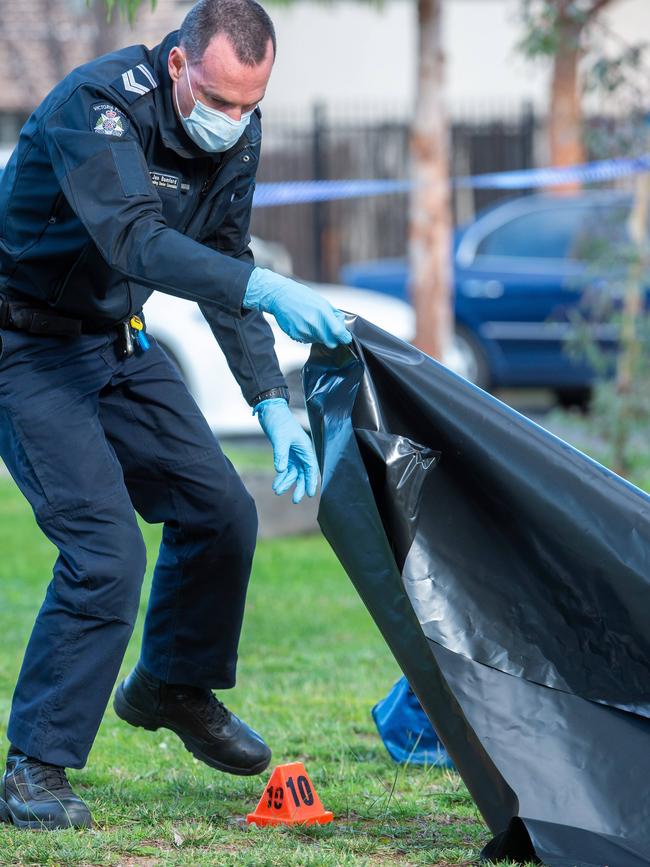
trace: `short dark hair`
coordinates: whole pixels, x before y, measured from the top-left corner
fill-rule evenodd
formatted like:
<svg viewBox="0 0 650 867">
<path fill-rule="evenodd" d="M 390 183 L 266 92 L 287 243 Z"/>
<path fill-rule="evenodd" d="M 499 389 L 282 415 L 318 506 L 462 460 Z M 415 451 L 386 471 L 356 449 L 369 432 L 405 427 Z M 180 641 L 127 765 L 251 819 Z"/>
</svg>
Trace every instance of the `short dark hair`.
<svg viewBox="0 0 650 867">
<path fill-rule="evenodd" d="M 262 62 L 265 57 L 269 38 L 272 42 L 274 56 L 276 49 L 276 38 L 272 21 L 261 5 L 254 0 L 199 0 L 188 12 L 180 27 L 179 42 L 185 51 L 190 61 L 194 63 L 200 62 L 211 39 L 219 33 L 224 33 L 230 40 L 241 63 L 251 66 L 255 66 Z"/>
</svg>

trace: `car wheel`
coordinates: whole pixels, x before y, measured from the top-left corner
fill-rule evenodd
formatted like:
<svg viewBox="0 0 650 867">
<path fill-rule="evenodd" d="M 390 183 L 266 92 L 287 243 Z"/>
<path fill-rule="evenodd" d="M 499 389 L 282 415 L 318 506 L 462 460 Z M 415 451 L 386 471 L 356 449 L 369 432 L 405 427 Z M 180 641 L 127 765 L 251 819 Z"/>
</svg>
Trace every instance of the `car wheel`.
<svg viewBox="0 0 650 867">
<path fill-rule="evenodd" d="M 457 361 L 457 372 L 466 379 L 484 390 L 488 390 L 491 383 L 490 373 L 486 354 L 479 342 L 474 336 L 469 329 L 461 325 L 456 325 L 453 340 L 453 351 Z"/>
<path fill-rule="evenodd" d="M 589 409 L 593 394 L 593 389 L 589 386 L 556 389 L 555 393 L 559 405 L 565 409 L 576 409 L 585 414 L 589 411 Z"/>
</svg>

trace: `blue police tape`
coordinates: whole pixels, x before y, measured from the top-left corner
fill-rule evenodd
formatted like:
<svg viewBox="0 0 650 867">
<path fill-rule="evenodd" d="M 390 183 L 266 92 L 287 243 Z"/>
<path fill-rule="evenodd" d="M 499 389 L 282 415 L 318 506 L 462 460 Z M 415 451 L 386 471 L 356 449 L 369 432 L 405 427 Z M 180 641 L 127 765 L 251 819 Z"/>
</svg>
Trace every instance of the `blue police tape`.
<svg viewBox="0 0 650 867">
<path fill-rule="evenodd" d="M 341 180 L 339 181 L 292 181 L 272 183 L 261 183 L 257 185 L 254 196 L 253 207 L 267 207 L 277 205 L 307 203 L 362 197 L 368 197 L 410 191 L 412 184 L 409 180 Z"/>
<path fill-rule="evenodd" d="M 512 190 L 549 187 L 572 183 L 599 183 L 650 171 L 650 153 L 636 158 L 611 159 L 566 167 L 556 167 L 492 173 L 454 178 L 451 183 L 460 188 Z M 415 185 L 409 180 L 388 180 L 361 179 L 355 180 L 292 181 L 258 184 L 254 195 L 254 207 L 267 207 L 280 205 L 321 202 L 408 192 Z"/>
<path fill-rule="evenodd" d="M 463 188 L 486 189 L 515 189 L 540 188 L 570 183 L 599 183 L 650 171 L 650 154 L 635 158 L 611 159 L 565 167 L 554 167 L 478 175 L 454 179 L 455 185 Z"/>
</svg>

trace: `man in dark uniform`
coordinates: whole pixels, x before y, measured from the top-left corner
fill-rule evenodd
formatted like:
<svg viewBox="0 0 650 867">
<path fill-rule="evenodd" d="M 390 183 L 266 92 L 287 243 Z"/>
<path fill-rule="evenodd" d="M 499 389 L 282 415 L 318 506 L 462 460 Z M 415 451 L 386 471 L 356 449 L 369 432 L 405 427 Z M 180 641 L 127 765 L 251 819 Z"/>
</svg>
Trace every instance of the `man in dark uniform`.
<svg viewBox="0 0 650 867">
<path fill-rule="evenodd" d="M 136 618 L 146 553 L 133 508 L 147 521 L 164 523 L 138 665 L 116 691 L 115 712 L 134 726 L 172 729 L 194 755 L 211 766 L 235 774 L 258 774 L 269 764 L 270 751 L 262 739 L 211 693 L 234 685 L 237 649 L 257 528 L 255 506 L 168 358 L 147 334 L 141 307 L 154 289 L 197 301 L 274 450 L 276 493 L 294 487 L 293 501 L 316 493 L 317 467 L 310 441 L 288 410 L 286 385 L 277 363 L 265 311 L 294 339 L 335 345 L 351 341 L 342 314 L 309 288 L 253 264 L 248 227 L 261 139 L 260 109 L 275 55 L 275 38 L 270 18 L 254 0 L 199 0 L 179 29 L 151 51 L 140 45 L 115 52 L 70 72 L 28 119 L 0 184 L 0 454 L 59 555 L 27 648 L 12 703 L 8 732 L 10 746 L 0 799 L 0 818 L 22 827 L 54 828 L 91 825 L 90 810 L 68 785 L 65 767 L 83 768 L 114 684 Z"/>
</svg>

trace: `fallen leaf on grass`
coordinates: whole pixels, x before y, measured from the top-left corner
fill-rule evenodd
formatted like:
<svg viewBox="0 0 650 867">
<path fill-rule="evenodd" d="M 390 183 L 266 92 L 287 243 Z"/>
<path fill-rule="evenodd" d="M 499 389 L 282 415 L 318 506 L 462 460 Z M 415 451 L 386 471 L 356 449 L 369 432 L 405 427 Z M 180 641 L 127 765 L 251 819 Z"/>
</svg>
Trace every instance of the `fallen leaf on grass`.
<svg viewBox="0 0 650 867">
<path fill-rule="evenodd" d="M 227 824 L 236 826 L 241 830 L 248 830 L 249 826 L 244 816 L 238 816 L 226 819 Z"/>
</svg>

